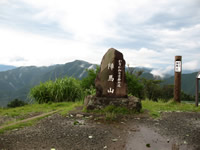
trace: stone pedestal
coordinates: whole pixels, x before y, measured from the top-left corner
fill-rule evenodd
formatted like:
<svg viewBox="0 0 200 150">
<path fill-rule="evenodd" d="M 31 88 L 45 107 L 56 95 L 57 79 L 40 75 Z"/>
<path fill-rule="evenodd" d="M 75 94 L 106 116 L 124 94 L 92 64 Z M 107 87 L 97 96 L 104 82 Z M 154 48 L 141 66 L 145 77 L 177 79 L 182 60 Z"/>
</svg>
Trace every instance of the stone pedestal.
<svg viewBox="0 0 200 150">
<path fill-rule="evenodd" d="M 126 98 L 112 98 L 102 97 L 98 97 L 90 95 L 86 97 L 85 96 L 84 105 L 86 108 L 86 109 L 90 110 L 101 109 L 105 108 L 106 106 L 113 105 L 119 107 L 124 107 L 128 109 L 136 112 L 140 112 L 140 111 L 142 107 L 140 99 L 133 96 L 130 96 Z"/>
</svg>

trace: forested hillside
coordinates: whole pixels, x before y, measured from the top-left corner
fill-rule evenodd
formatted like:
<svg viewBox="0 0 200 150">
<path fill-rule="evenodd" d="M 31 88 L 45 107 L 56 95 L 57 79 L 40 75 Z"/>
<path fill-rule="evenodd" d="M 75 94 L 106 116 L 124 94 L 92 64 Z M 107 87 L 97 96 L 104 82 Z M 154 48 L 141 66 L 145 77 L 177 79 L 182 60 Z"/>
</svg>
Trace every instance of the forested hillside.
<svg viewBox="0 0 200 150">
<path fill-rule="evenodd" d="M 26 100 L 28 92 L 29 92 L 31 88 L 40 83 L 49 80 L 54 80 L 57 78 L 61 78 L 67 76 L 72 76 L 76 78 L 81 79 L 87 75 L 86 69 L 95 67 L 96 66 L 84 61 L 76 60 L 76 61 L 68 63 L 61 65 L 57 65 L 46 67 L 37 67 L 33 66 L 27 67 L 21 67 L 11 70 L 3 72 L 0 72 L 0 106 L 6 106 L 7 103 L 12 100 L 16 98 L 23 99 L 21 100 Z"/>
</svg>

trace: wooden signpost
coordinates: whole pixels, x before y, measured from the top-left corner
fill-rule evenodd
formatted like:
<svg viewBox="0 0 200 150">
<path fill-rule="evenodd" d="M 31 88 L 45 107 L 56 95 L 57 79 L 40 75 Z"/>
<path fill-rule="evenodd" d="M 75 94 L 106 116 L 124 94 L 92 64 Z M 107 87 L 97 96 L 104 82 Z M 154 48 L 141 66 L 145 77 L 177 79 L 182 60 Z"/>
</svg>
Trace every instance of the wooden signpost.
<svg viewBox="0 0 200 150">
<path fill-rule="evenodd" d="M 180 97 L 181 95 L 181 80 L 182 64 L 182 56 L 175 56 L 174 71 L 174 101 L 175 101 L 180 103 L 181 101 Z"/>
<path fill-rule="evenodd" d="M 196 77 L 196 95 L 195 104 L 198 108 L 199 98 L 199 84 L 200 76 L 200 72 L 199 72 Z"/>
</svg>

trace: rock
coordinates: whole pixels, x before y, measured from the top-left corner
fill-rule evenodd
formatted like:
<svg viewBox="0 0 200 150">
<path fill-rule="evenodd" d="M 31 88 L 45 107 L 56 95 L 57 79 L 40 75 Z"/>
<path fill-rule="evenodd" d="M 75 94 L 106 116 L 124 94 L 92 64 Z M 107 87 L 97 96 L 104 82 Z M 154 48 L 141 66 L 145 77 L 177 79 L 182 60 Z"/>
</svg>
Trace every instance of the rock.
<svg viewBox="0 0 200 150">
<path fill-rule="evenodd" d="M 112 139 L 113 142 L 117 142 L 119 140 L 117 139 Z"/>
<path fill-rule="evenodd" d="M 90 139 L 91 139 L 94 137 L 92 136 L 87 137 Z"/>
<path fill-rule="evenodd" d="M 96 96 L 99 97 L 110 97 L 114 98 L 114 97 L 118 98 L 122 98 L 127 97 L 127 89 L 125 77 L 125 61 L 122 53 L 113 48 L 110 48 L 104 56 L 101 62 L 100 71 L 97 76 L 95 82 L 96 92 Z"/>
<path fill-rule="evenodd" d="M 171 142 L 170 141 L 170 139 L 167 139 L 167 143 Z"/>
<path fill-rule="evenodd" d="M 107 149 L 107 146 L 104 146 L 104 149 Z"/>
<path fill-rule="evenodd" d="M 186 134 L 186 137 L 189 137 L 189 134 Z"/>
<path fill-rule="evenodd" d="M 84 116 L 81 114 L 76 114 L 77 119 L 78 118 L 82 118 Z"/>
</svg>

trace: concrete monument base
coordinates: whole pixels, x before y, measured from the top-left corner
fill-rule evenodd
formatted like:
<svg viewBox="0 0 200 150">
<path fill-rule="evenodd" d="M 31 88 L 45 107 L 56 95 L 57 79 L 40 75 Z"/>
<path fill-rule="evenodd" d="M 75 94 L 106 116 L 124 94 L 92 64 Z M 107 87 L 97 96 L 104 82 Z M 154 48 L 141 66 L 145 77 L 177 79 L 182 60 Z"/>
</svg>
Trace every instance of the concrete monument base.
<svg viewBox="0 0 200 150">
<path fill-rule="evenodd" d="M 91 95 L 87 96 L 86 95 L 84 102 L 84 106 L 89 110 L 100 109 L 104 108 L 109 105 L 113 105 L 119 107 L 124 107 L 130 110 L 137 111 L 135 112 L 140 112 L 140 111 L 142 107 L 140 99 L 136 97 L 132 96 L 130 96 L 126 98 L 114 98 L 102 97 L 98 97 Z"/>
</svg>

